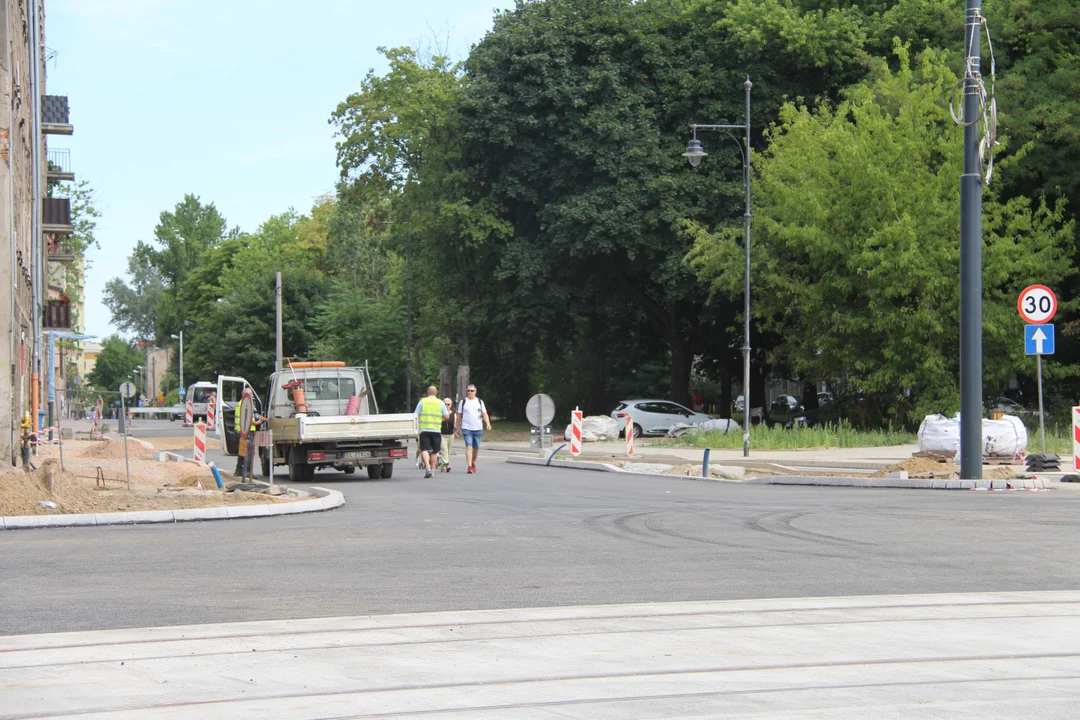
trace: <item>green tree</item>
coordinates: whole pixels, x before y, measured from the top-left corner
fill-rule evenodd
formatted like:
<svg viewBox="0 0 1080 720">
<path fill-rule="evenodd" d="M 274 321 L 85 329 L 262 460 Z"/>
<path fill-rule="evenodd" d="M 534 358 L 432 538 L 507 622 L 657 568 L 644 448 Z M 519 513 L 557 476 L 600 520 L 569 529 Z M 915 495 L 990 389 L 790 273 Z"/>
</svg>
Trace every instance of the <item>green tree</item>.
<svg viewBox="0 0 1080 720">
<path fill-rule="evenodd" d="M 163 344 L 182 327 L 188 310 L 179 301 L 180 288 L 205 251 L 226 238 L 226 222 L 212 203 L 205 205 L 194 195 L 188 194 L 170 211 L 162 212 L 154 232 L 155 240 L 151 243 L 138 242 L 129 260 L 128 269 L 131 285 L 116 277 L 106 285 L 105 302 L 119 326 L 139 333 L 141 337 Z"/>
<path fill-rule="evenodd" d="M 942 105 L 956 79 L 941 53 L 926 50 L 912 68 L 906 48 L 897 44 L 898 71 L 894 73 L 880 60 L 867 80 L 846 91 L 842 103 L 813 110 L 793 103 L 783 107 L 779 122 L 770 129 L 770 147 L 758 157 L 754 309 L 760 324 L 783 337 L 775 359 L 796 376 L 829 380 L 884 399 L 899 421 L 907 421 L 925 412 L 954 410 L 958 399 L 958 174 L 962 164 L 962 135 Z M 1038 278 L 1053 284 L 1073 274 L 1066 248 L 1073 228 L 1064 218 L 1062 207 L 1020 198 L 1001 201 L 989 190 L 984 199 L 984 317 L 985 375 L 989 382 L 1004 382 L 1017 373 L 1023 361 L 1015 299 L 1019 289 Z M 713 235 L 692 228 L 698 239 L 691 260 L 718 296 L 732 295 L 742 291 L 736 230 Z"/>
<path fill-rule="evenodd" d="M 120 278 L 113 278 L 105 284 L 103 292 L 103 302 L 110 312 L 113 324 L 122 331 L 133 333 L 136 337 L 147 338 L 156 337 L 157 306 L 165 291 L 165 283 L 150 257 L 144 252 L 135 251 L 128 259 L 127 282 Z"/>
<path fill-rule="evenodd" d="M 88 380 L 93 387 L 103 391 L 116 392 L 122 382 L 128 381 L 129 377 L 146 357 L 130 343 L 117 335 L 112 335 L 104 339 L 94 367 L 89 375 Z"/>
</svg>

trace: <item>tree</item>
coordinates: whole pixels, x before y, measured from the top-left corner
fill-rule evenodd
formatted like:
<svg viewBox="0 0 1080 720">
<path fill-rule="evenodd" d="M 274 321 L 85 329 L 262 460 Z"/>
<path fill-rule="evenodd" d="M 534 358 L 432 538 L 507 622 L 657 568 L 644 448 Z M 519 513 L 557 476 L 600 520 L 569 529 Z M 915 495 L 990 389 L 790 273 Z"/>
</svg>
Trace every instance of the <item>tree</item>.
<svg viewBox="0 0 1080 720">
<path fill-rule="evenodd" d="M 128 259 L 128 283 L 120 278 L 113 278 L 104 285 L 103 302 L 110 311 L 113 323 L 122 331 L 129 332 L 140 338 L 156 337 L 157 306 L 165 290 L 165 282 L 147 254 L 136 250 Z"/>
<path fill-rule="evenodd" d="M 144 359 L 144 355 L 130 343 L 117 335 L 113 335 L 104 339 L 101 350 L 98 354 L 94 367 L 89 375 L 88 380 L 92 386 L 102 391 L 113 392 L 117 391 L 121 383 L 128 381 L 129 377 Z"/>
<path fill-rule="evenodd" d="M 904 422 L 928 412 L 951 411 L 958 403 L 958 174 L 962 164 L 962 134 L 942 106 L 956 80 L 943 54 L 926 50 L 912 68 L 906 46 L 895 47 L 899 69 L 895 74 L 880 60 L 867 80 L 846 91 L 842 103 L 813 110 L 790 102 L 782 108 L 779 122 L 769 130 L 770 146 L 756 160 L 755 314 L 763 325 L 783 338 L 774 359 L 797 376 L 849 385 L 853 391 L 882 397 L 895 418 Z M 1015 303 L 1016 293 L 1037 276 L 1052 284 L 1074 273 L 1066 248 L 1073 228 L 1063 217 L 1063 207 L 1021 198 L 1002 201 L 987 190 L 984 207 L 984 369 L 987 380 L 1001 383 L 1017 373 L 1023 360 Z M 691 260 L 719 296 L 741 293 L 742 275 L 735 231 L 713 235 L 692 227 L 698 239 Z"/>
<path fill-rule="evenodd" d="M 189 272 L 196 266 L 202 254 L 225 238 L 226 222 L 212 203 L 203 205 L 197 196 L 187 194 L 172 212 L 162 212 L 154 232 L 155 238 L 152 243 L 138 242 L 129 260 L 128 269 L 131 285 L 116 277 L 105 286 L 105 301 L 119 327 L 136 332 L 144 339 L 154 338 L 158 344 L 166 344 L 170 335 L 179 332 L 187 312 L 178 299 L 180 289 Z"/>
</svg>

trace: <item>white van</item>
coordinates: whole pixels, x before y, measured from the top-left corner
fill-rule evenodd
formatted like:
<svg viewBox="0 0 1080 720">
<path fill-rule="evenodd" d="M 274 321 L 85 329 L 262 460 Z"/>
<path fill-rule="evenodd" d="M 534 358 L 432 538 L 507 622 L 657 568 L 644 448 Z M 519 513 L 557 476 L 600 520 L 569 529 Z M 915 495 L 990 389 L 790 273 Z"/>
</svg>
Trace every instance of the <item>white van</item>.
<svg viewBox="0 0 1080 720">
<path fill-rule="evenodd" d="M 217 387 L 215 383 L 209 382 L 196 382 L 189 386 L 186 392 L 185 401 L 191 401 L 194 420 L 206 420 L 207 414 L 207 406 L 212 394 L 216 393 Z"/>
</svg>

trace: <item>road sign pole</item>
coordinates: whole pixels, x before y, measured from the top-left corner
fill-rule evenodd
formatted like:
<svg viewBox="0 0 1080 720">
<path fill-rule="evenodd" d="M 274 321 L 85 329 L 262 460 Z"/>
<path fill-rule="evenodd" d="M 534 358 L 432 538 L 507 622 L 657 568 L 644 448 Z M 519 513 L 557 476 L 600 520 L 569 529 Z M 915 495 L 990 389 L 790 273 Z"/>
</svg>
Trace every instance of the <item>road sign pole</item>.
<svg viewBox="0 0 1080 720">
<path fill-rule="evenodd" d="M 1036 355 L 1037 361 L 1037 377 L 1038 399 L 1040 427 L 1041 453 L 1045 455 L 1046 451 L 1044 415 L 1042 376 L 1042 368 L 1041 355 Z"/>
<path fill-rule="evenodd" d="M 130 492 L 130 470 L 128 452 L 128 441 L 127 428 L 125 424 L 123 432 L 123 438 L 125 454 L 125 466 L 127 482 L 127 488 Z M 126 405 L 124 393 L 121 391 L 121 406 L 122 410 L 121 417 L 122 418 L 121 423 L 126 422 Z"/>
</svg>

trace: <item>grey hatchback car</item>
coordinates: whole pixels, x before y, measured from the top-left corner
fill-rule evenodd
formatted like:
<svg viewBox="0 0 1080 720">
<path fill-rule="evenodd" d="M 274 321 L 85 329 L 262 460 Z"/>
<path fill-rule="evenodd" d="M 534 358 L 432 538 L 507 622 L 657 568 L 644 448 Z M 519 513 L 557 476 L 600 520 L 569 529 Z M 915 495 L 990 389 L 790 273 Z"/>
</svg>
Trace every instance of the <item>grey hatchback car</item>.
<svg viewBox="0 0 1080 720">
<path fill-rule="evenodd" d="M 664 435 L 675 423 L 697 424 L 712 419 L 709 415 L 692 411 L 676 403 L 666 400 L 642 399 L 620 401 L 610 415 L 623 428 L 627 414 L 632 418 L 634 437 L 645 435 Z M 620 437 L 625 433 L 620 429 Z"/>
</svg>

